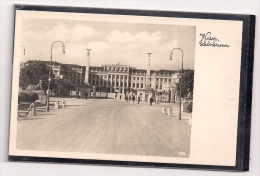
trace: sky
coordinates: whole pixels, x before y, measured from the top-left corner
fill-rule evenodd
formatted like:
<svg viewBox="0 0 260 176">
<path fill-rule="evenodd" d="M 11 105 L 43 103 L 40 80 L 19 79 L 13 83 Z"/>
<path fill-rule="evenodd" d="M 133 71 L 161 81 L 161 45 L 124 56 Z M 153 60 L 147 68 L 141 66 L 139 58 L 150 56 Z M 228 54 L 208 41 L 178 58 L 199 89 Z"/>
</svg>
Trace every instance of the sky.
<svg viewBox="0 0 260 176">
<path fill-rule="evenodd" d="M 164 25 L 159 24 L 129 23 L 103 22 L 71 20 L 42 19 L 24 18 L 22 22 L 22 35 L 21 46 L 25 46 L 25 56 L 21 48 L 21 63 L 30 60 L 42 60 L 49 61 L 51 57 L 51 47 L 54 41 L 62 41 L 65 45 L 65 54 L 62 53 L 62 43 L 57 42 L 53 45 L 52 56 L 53 61 L 69 64 L 77 64 L 82 66 L 86 65 L 87 55 L 86 49 L 92 49 L 90 52 L 90 66 L 100 66 L 104 64 L 120 64 L 133 66 L 142 69 L 147 69 L 148 53 L 153 53 L 150 58 L 151 60 L 151 69 L 180 69 L 182 55 L 180 50 L 174 50 L 172 55 L 173 61 L 169 60 L 171 52 L 174 48 L 181 48 L 183 51 L 183 57 L 184 69 L 194 69 L 196 31 L 196 27 L 192 26 Z"/>
</svg>

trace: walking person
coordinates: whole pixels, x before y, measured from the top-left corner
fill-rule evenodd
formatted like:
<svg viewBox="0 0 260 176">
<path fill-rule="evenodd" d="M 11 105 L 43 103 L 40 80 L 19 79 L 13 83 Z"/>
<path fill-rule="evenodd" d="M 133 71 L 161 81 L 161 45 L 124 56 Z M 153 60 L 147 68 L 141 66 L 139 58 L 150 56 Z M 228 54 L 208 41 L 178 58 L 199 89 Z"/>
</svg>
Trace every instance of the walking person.
<svg viewBox="0 0 260 176">
<path fill-rule="evenodd" d="M 121 94 L 120 96 L 120 101 L 121 99 Z"/>
<path fill-rule="evenodd" d="M 151 96 L 150 101 L 150 106 L 152 106 L 153 98 Z"/>
<path fill-rule="evenodd" d="M 135 96 L 133 96 L 132 98 L 133 104 L 135 100 Z"/>
<path fill-rule="evenodd" d="M 85 99 L 86 101 L 88 97 L 88 93 L 86 92 L 85 92 Z"/>
<path fill-rule="evenodd" d="M 125 96 L 126 103 L 128 100 L 128 96 Z"/>
<path fill-rule="evenodd" d="M 140 94 L 138 97 L 138 105 L 140 101 Z"/>
</svg>

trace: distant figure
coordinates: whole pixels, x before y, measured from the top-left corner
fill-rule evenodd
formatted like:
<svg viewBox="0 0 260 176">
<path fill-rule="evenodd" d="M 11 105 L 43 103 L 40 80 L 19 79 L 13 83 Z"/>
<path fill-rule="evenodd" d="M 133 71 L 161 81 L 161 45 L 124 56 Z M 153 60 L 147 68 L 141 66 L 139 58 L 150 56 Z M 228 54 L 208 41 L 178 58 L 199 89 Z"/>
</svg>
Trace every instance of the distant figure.
<svg viewBox="0 0 260 176">
<path fill-rule="evenodd" d="M 120 101 L 121 99 L 121 94 L 120 96 Z"/>
<path fill-rule="evenodd" d="M 86 101 L 88 97 L 88 93 L 86 91 L 85 95 L 85 99 Z"/>
<path fill-rule="evenodd" d="M 133 96 L 132 98 L 133 104 L 135 100 L 135 96 Z"/>
<path fill-rule="evenodd" d="M 128 97 L 126 95 L 125 97 L 126 103 L 128 101 Z"/>
<path fill-rule="evenodd" d="M 152 106 L 153 98 L 151 96 L 150 101 L 150 106 Z"/>
<path fill-rule="evenodd" d="M 115 100 L 117 97 L 117 95 L 115 95 Z"/>
<path fill-rule="evenodd" d="M 138 105 L 140 101 L 140 96 L 138 96 Z"/>
</svg>

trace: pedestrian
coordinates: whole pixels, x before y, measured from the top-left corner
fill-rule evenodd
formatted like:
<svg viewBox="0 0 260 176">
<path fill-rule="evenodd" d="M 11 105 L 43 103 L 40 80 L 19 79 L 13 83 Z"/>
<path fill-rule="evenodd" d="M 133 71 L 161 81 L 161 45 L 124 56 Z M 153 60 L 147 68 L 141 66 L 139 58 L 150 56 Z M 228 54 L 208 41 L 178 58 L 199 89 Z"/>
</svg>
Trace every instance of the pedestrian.
<svg viewBox="0 0 260 176">
<path fill-rule="evenodd" d="M 121 94 L 120 96 L 120 101 L 121 99 Z"/>
<path fill-rule="evenodd" d="M 88 94 L 89 93 L 85 92 L 85 100 L 87 100 Z"/>
<path fill-rule="evenodd" d="M 115 100 L 117 97 L 117 95 L 115 95 Z"/>
<path fill-rule="evenodd" d="M 128 101 L 128 97 L 126 95 L 125 97 L 126 103 Z"/>
<path fill-rule="evenodd" d="M 150 106 L 152 106 L 153 98 L 151 96 L 150 101 Z"/>
<path fill-rule="evenodd" d="M 138 105 L 140 101 L 140 94 L 138 97 Z"/>
<path fill-rule="evenodd" d="M 135 96 L 133 96 L 132 98 L 133 104 L 135 100 Z"/>
</svg>

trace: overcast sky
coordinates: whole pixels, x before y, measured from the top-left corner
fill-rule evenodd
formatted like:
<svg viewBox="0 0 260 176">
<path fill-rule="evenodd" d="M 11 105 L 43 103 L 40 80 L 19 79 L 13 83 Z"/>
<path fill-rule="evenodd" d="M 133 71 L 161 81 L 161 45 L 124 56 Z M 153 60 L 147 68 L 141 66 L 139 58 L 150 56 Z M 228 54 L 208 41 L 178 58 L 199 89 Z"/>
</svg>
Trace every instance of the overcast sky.
<svg viewBox="0 0 260 176">
<path fill-rule="evenodd" d="M 192 26 L 160 25 L 156 24 L 142 24 L 122 23 L 102 22 L 80 21 L 64 20 L 30 19 L 23 19 L 22 28 L 22 39 L 21 46 L 25 46 L 26 52 L 24 56 L 21 50 L 21 63 L 30 59 L 43 60 L 50 60 L 51 54 L 51 46 L 54 41 L 62 41 L 65 45 L 66 54 L 62 54 L 62 43 L 55 43 L 53 47 L 53 60 L 63 63 L 85 65 L 86 61 L 87 53 L 86 49 L 91 48 L 90 66 L 100 66 L 103 64 L 115 64 L 119 63 L 134 66 L 138 68 L 146 69 L 148 56 L 146 53 L 151 52 L 151 69 L 180 69 L 181 65 L 181 52 L 176 49 L 173 53 L 173 61 L 169 60 L 171 50 L 176 47 L 181 48 L 184 53 L 184 68 L 194 69 L 195 47 L 195 40 L 196 28 Z"/>
</svg>

